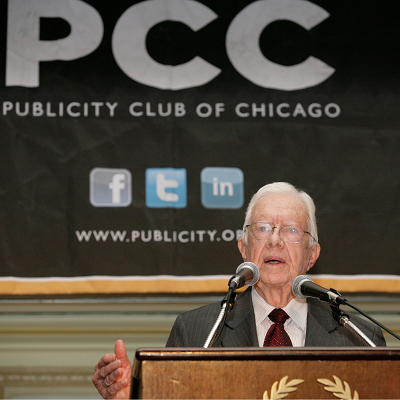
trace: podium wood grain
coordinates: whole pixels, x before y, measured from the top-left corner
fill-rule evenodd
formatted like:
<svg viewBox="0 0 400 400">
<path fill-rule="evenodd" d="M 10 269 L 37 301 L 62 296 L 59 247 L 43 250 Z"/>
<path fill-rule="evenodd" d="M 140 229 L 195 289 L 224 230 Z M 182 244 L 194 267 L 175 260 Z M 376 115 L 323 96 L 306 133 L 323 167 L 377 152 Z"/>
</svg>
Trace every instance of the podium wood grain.
<svg viewBox="0 0 400 400">
<path fill-rule="evenodd" d="M 191 349 L 163 348 L 161 349 L 139 349 L 136 353 L 133 365 L 133 398 L 160 399 L 256 399 L 271 398 L 275 381 L 275 395 L 283 396 L 286 392 L 285 399 L 323 399 L 354 398 L 358 395 L 360 399 L 400 399 L 400 348 L 319 348 L 277 349 L 269 350 L 254 348 L 206 349 Z M 318 380 L 324 379 L 322 384 Z"/>
</svg>

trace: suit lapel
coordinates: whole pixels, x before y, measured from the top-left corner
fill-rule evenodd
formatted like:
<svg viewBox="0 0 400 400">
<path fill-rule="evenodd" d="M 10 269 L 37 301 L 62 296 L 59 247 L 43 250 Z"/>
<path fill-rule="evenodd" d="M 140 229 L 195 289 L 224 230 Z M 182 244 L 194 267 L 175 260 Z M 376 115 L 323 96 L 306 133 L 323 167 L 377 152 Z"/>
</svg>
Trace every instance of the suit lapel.
<svg viewBox="0 0 400 400">
<path fill-rule="evenodd" d="M 258 347 L 258 342 L 255 323 L 255 319 L 253 307 L 251 299 L 251 288 L 249 288 L 245 291 L 237 296 L 236 303 L 232 311 L 228 315 L 221 341 L 221 346 L 226 347 Z"/>
<path fill-rule="evenodd" d="M 336 346 L 338 345 L 331 333 L 336 330 L 338 326 L 331 316 L 331 311 L 329 306 L 317 299 L 309 298 L 308 301 L 307 330 L 305 343 L 305 347 L 311 346 L 316 347 Z"/>
</svg>

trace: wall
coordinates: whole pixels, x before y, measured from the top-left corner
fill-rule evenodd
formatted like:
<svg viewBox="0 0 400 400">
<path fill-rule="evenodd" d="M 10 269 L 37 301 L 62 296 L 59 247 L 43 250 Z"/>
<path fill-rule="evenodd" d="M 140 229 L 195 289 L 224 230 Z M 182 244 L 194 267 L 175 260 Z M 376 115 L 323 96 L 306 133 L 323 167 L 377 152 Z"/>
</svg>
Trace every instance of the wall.
<svg viewBox="0 0 400 400">
<path fill-rule="evenodd" d="M 100 398 L 91 381 L 95 365 L 102 355 L 113 351 L 113 346 L 116 339 L 124 339 L 129 356 L 133 359 L 136 349 L 142 347 L 164 347 L 171 327 L 178 313 L 221 299 L 217 297 L 175 297 L 149 298 L 145 297 L 102 299 L 12 301 L 1 301 L 0 306 L 0 399 L 43 398 L 78 398 L 83 399 Z M 357 306 L 400 335 L 400 297 L 352 297 L 346 296 L 351 303 Z M 388 346 L 400 346 L 399 341 L 385 334 Z"/>
</svg>

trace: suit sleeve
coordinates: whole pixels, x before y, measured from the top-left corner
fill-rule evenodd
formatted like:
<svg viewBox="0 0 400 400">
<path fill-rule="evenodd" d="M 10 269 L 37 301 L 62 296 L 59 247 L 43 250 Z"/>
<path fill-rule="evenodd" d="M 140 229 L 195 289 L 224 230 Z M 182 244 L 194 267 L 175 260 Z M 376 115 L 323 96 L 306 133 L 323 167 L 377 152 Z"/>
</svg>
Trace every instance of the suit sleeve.
<svg viewBox="0 0 400 400">
<path fill-rule="evenodd" d="M 220 303 L 214 303 L 183 313 L 178 316 L 173 326 L 166 345 L 168 347 L 203 347 L 209 333 L 217 319 L 220 307 Z"/>
<path fill-rule="evenodd" d="M 372 342 L 377 346 L 386 346 L 386 342 L 384 338 L 383 333 L 381 329 L 377 327 L 376 326 L 373 333 Z"/>
<path fill-rule="evenodd" d="M 182 315 L 179 315 L 175 321 L 166 344 L 166 347 L 190 347 L 189 339 L 189 335 L 186 328 L 184 319 Z"/>
</svg>

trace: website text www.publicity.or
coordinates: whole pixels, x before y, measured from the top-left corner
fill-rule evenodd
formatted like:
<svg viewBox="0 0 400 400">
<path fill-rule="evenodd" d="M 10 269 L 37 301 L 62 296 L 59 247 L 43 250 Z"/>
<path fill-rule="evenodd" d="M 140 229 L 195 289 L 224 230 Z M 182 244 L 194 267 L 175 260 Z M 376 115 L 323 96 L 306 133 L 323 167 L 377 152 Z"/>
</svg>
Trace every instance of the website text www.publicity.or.
<svg viewBox="0 0 400 400">
<path fill-rule="evenodd" d="M 84 230 L 76 231 L 76 236 L 79 242 L 123 242 L 127 243 L 144 242 L 162 242 L 183 243 L 206 242 L 217 242 L 222 241 L 229 242 L 234 240 L 238 241 L 241 236 L 243 230 L 236 230 L 226 229 L 218 234 L 218 230 L 184 230 L 180 231 L 156 230 L 134 230 L 130 231 L 124 230 Z"/>
</svg>

